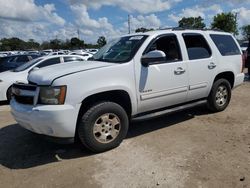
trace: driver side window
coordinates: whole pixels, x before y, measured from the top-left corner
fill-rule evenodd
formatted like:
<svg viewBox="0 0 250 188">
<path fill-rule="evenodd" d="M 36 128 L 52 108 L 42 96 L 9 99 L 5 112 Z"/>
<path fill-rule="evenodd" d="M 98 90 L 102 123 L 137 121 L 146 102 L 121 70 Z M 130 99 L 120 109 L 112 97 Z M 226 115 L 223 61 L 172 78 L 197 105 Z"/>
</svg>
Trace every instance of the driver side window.
<svg viewBox="0 0 250 188">
<path fill-rule="evenodd" d="M 151 51 L 158 50 L 162 51 L 165 53 L 166 57 L 166 62 L 170 62 L 181 61 L 182 59 L 182 58 L 178 41 L 175 35 L 169 35 L 167 36 L 163 36 L 159 37 L 149 45 L 148 50 L 145 52 L 147 53 Z"/>
</svg>

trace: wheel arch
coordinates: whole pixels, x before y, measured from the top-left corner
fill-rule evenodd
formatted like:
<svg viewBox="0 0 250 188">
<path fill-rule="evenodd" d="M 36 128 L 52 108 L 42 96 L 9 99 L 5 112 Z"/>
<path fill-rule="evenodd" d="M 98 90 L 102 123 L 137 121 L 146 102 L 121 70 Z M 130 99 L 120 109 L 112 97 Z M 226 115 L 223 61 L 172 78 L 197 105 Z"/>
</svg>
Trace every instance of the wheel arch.
<svg viewBox="0 0 250 188">
<path fill-rule="evenodd" d="M 235 77 L 234 73 L 230 71 L 224 71 L 226 72 L 222 72 L 218 74 L 215 78 L 213 83 L 215 83 L 217 80 L 222 79 L 226 79 L 230 84 L 231 88 L 232 88 L 234 87 Z"/>
<path fill-rule="evenodd" d="M 80 121 L 82 116 L 89 108 L 98 103 L 101 102 L 105 101 L 114 102 L 118 104 L 124 108 L 127 114 L 129 119 L 130 119 L 132 112 L 132 102 L 130 96 L 128 92 L 124 90 L 113 90 L 109 91 L 105 91 L 93 94 L 88 96 L 84 99 L 83 98 L 82 103 L 79 112 L 76 127 L 75 132 L 75 136 L 76 142 L 78 138 L 76 133 L 77 133 L 78 126 L 79 122 Z"/>
</svg>

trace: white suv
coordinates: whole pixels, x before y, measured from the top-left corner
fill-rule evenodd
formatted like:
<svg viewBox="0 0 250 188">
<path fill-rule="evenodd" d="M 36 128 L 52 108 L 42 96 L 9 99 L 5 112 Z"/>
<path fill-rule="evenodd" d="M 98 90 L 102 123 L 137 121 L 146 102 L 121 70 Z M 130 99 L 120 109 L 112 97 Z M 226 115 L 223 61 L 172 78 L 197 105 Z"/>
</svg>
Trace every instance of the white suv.
<svg viewBox="0 0 250 188">
<path fill-rule="evenodd" d="M 236 40 L 231 34 L 223 32 L 206 30 L 187 30 L 170 29 L 164 30 L 128 35 L 113 40 L 101 49 L 92 57 L 92 61 L 86 61 L 86 63 L 75 63 L 56 65 L 33 72 L 28 76 L 29 84 L 13 84 L 13 99 L 11 103 L 12 113 L 17 122 L 23 127 L 35 133 L 60 138 L 78 138 L 86 147 L 95 152 L 102 152 L 118 146 L 126 136 L 130 120 L 141 120 L 154 117 L 174 111 L 206 103 L 213 112 L 223 111 L 228 105 L 231 97 L 231 89 L 243 83 L 244 76 L 243 69 L 242 53 Z"/>
</svg>

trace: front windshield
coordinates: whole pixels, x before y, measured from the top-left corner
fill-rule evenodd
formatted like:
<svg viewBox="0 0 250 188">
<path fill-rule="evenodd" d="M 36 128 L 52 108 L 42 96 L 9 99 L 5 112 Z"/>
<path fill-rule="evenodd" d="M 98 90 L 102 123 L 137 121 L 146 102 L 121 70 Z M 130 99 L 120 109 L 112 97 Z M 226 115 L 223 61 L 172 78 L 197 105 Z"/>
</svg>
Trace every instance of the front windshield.
<svg viewBox="0 0 250 188">
<path fill-rule="evenodd" d="M 26 63 L 25 63 L 18 67 L 14 69 L 14 72 L 18 72 L 23 71 L 29 68 L 35 64 L 43 59 L 44 58 L 37 58 L 35 59 L 34 59 Z"/>
<path fill-rule="evenodd" d="M 135 54 L 141 45 L 145 40 L 148 37 L 145 35 L 136 35 L 132 36 L 128 36 L 115 39 L 111 41 L 98 51 L 91 59 L 94 60 L 99 61 L 103 61 L 115 63 L 116 62 L 120 63 L 123 62 L 127 62 L 132 59 Z"/>
</svg>

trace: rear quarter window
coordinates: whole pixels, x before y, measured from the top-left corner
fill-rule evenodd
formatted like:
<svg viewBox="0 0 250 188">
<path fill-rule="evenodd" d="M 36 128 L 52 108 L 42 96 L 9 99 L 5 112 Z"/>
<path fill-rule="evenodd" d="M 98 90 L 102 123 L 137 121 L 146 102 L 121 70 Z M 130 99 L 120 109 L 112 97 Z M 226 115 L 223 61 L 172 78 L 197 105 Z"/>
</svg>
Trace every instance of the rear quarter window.
<svg viewBox="0 0 250 188">
<path fill-rule="evenodd" d="M 226 56 L 237 55 L 241 54 L 240 50 L 237 45 L 235 41 L 232 37 L 231 35 L 224 35 L 214 34 L 210 34 L 211 39 L 212 39 L 222 56 Z"/>
</svg>

